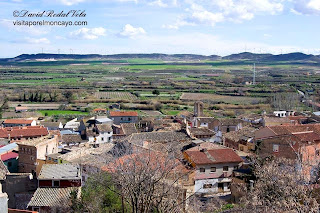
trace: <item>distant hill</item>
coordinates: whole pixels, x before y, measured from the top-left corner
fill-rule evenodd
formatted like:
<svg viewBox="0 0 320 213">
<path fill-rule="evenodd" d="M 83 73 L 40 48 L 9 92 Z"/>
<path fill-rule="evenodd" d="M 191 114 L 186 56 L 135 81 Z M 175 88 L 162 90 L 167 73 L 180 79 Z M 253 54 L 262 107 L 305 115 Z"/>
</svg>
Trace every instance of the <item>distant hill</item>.
<svg viewBox="0 0 320 213">
<path fill-rule="evenodd" d="M 23 54 L 13 58 L 0 59 L 0 62 L 18 62 L 34 60 L 45 59 L 53 59 L 57 60 L 68 59 L 72 60 L 87 59 L 132 59 L 136 58 L 145 59 L 157 60 L 170 61 L 191 61 L 206 60 L 215 61 L 223 59 L 225 60 L 238 61 L 248 60 L 251 61 L 267 62 L 290 61 L 309 61 L 320 62 L 320 55 L 310 55 L 298 52 L 296 53 L 292 53 L 276 55 L 270 54 L 259 54 L 247 52 L 242 53 L 234 54 L 222 57 L 217 55 L 212 55 L 208 56 L 193 54 L 163 54 L 159 53 L 143 54 L 116 54 L 110 55 L 88 54 L 51 54 L 47 53 L 35 54 Z"/>
<path fill-rule="evenodd" d="M 263 59 L 274 55 L 270 54 L 258 54 L 247 52 L 242 52 L 244 53 L 234 54 L 233 54 L 223 57 L 223 59 L 230 60 L 258 60 Z"/>
<path fill-rule="evenodd" d="M 44 54 L 40 53 L 42 54 L 23 54 L 13 58 L 1 59 L 1 61 L 6 61 L 8 62 L 32 60 L 43 59 L 49 59 L 53 58 L 58 60 L 65 59 L 120 59 L 126 59 L 141 58 L 159 60 L 217 60 L 221 58 L 220 56 L 215 55 L 207 56 L 192 54 L 161 54 L 157 53 L 149 54 L 118 54 L 110 55 L 88 54 L 82 54 L 84 55 L 78 54 Z"/>
</svg>

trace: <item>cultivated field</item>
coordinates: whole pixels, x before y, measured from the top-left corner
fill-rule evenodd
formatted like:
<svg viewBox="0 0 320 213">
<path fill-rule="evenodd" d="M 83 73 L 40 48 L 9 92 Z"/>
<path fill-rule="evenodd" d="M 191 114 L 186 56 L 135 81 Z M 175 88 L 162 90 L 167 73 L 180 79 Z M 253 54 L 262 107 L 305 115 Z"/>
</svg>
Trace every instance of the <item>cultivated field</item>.
<svg viewBox="0 0 320 213">
<path fill-rule="evenodd" d="M 128 92 L 96 92 L 94 96 L 98 99 L 113 99 L 130 100 L 136 100 L 137 98 L 136 96 Z"/>
<path fill-rule="evenodd" d="M 263 98 L 248 97 L 242 96 L 226 96 L 213 94 L 203 93 L 183 93 L 180 98 L 181 100 L 198 101 L 209 101 L 216 102 L 229 103 L 248 104 L 256 104 L 265 101 L 265 99 Z"/>
</svg>

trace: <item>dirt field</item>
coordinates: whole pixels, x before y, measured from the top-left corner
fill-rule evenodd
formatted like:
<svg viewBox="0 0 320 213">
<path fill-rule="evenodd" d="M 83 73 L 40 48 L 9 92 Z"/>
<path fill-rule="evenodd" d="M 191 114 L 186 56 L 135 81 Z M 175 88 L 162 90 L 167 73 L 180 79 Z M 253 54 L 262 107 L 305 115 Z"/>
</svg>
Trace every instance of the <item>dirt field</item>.
<svg viewBox="0 0 320 213">
<path fill-rule="evenodd" d="M 203 93 L 183 93 L 180 98 L 182 100 L 202 101 L 207 100 L 211 101 L 229 103 L 246 104 L 250 104 L 255 103 L 262 102 L 266 99 L 262 98 L 260 98 L 241 96 L 226 96 L 213 94 Z"/>
</svg>

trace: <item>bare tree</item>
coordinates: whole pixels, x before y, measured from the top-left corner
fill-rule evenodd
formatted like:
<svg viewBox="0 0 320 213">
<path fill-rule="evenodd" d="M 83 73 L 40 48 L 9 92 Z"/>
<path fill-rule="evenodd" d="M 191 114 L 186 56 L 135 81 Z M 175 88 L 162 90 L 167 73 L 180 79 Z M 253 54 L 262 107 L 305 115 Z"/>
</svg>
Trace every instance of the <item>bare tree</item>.
<svg viewBox="0 0 320 213">
<path fill-rule="evenodd" d="M 129 203 L 133 213 L 162 212 L 182 212 L 185 199 L 184 195 L 184 191 L 179 184 L 185 175 L 184 168 L 178 160 L 172 155 L 162 153 L 149 150 L 140 149 L 132 153 L 134 154 L 125 155 L 117 159 L 105 168 L 112 175 L 113 182 L 117 184 L 120 191 L 126 202 Z"/>
<path fill-rule="evenodd" d="M 298 169 L 296 160 L 292 160 L 280 158 L 275 159 L 270 159 L 263 162 L 254 161 L 255 172 L 254 172 L 257 179 L 252 190 L 248 191 L 244 185 L 238 185 L 239 189 L 237 190 L 247 191 L 247 196 L 242 197 L 241 199 L 243 207 L 238 209 L 240 213 L 241 211 L 265 212 L 319 212 L 319 205 L 314 197 L 312 197 L 312 188 L 305 184 L 304 180 L 301 177 L 299 167 Z"/>
</svg>

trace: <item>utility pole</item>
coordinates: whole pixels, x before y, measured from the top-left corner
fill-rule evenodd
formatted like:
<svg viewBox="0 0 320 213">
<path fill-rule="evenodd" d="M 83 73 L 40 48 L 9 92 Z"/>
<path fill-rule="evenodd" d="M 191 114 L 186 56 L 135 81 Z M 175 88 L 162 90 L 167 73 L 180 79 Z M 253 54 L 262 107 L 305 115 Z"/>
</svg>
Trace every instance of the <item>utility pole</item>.
<svg viewBox="0 0 320 213">
<path fill-rule="evenodd" d="M 253 67 L 253 85 L 255 85 L 256 81 L 255 77 L 256 79 L 256 77 L 255 62 L 254 64 Z"/>
</svg>

